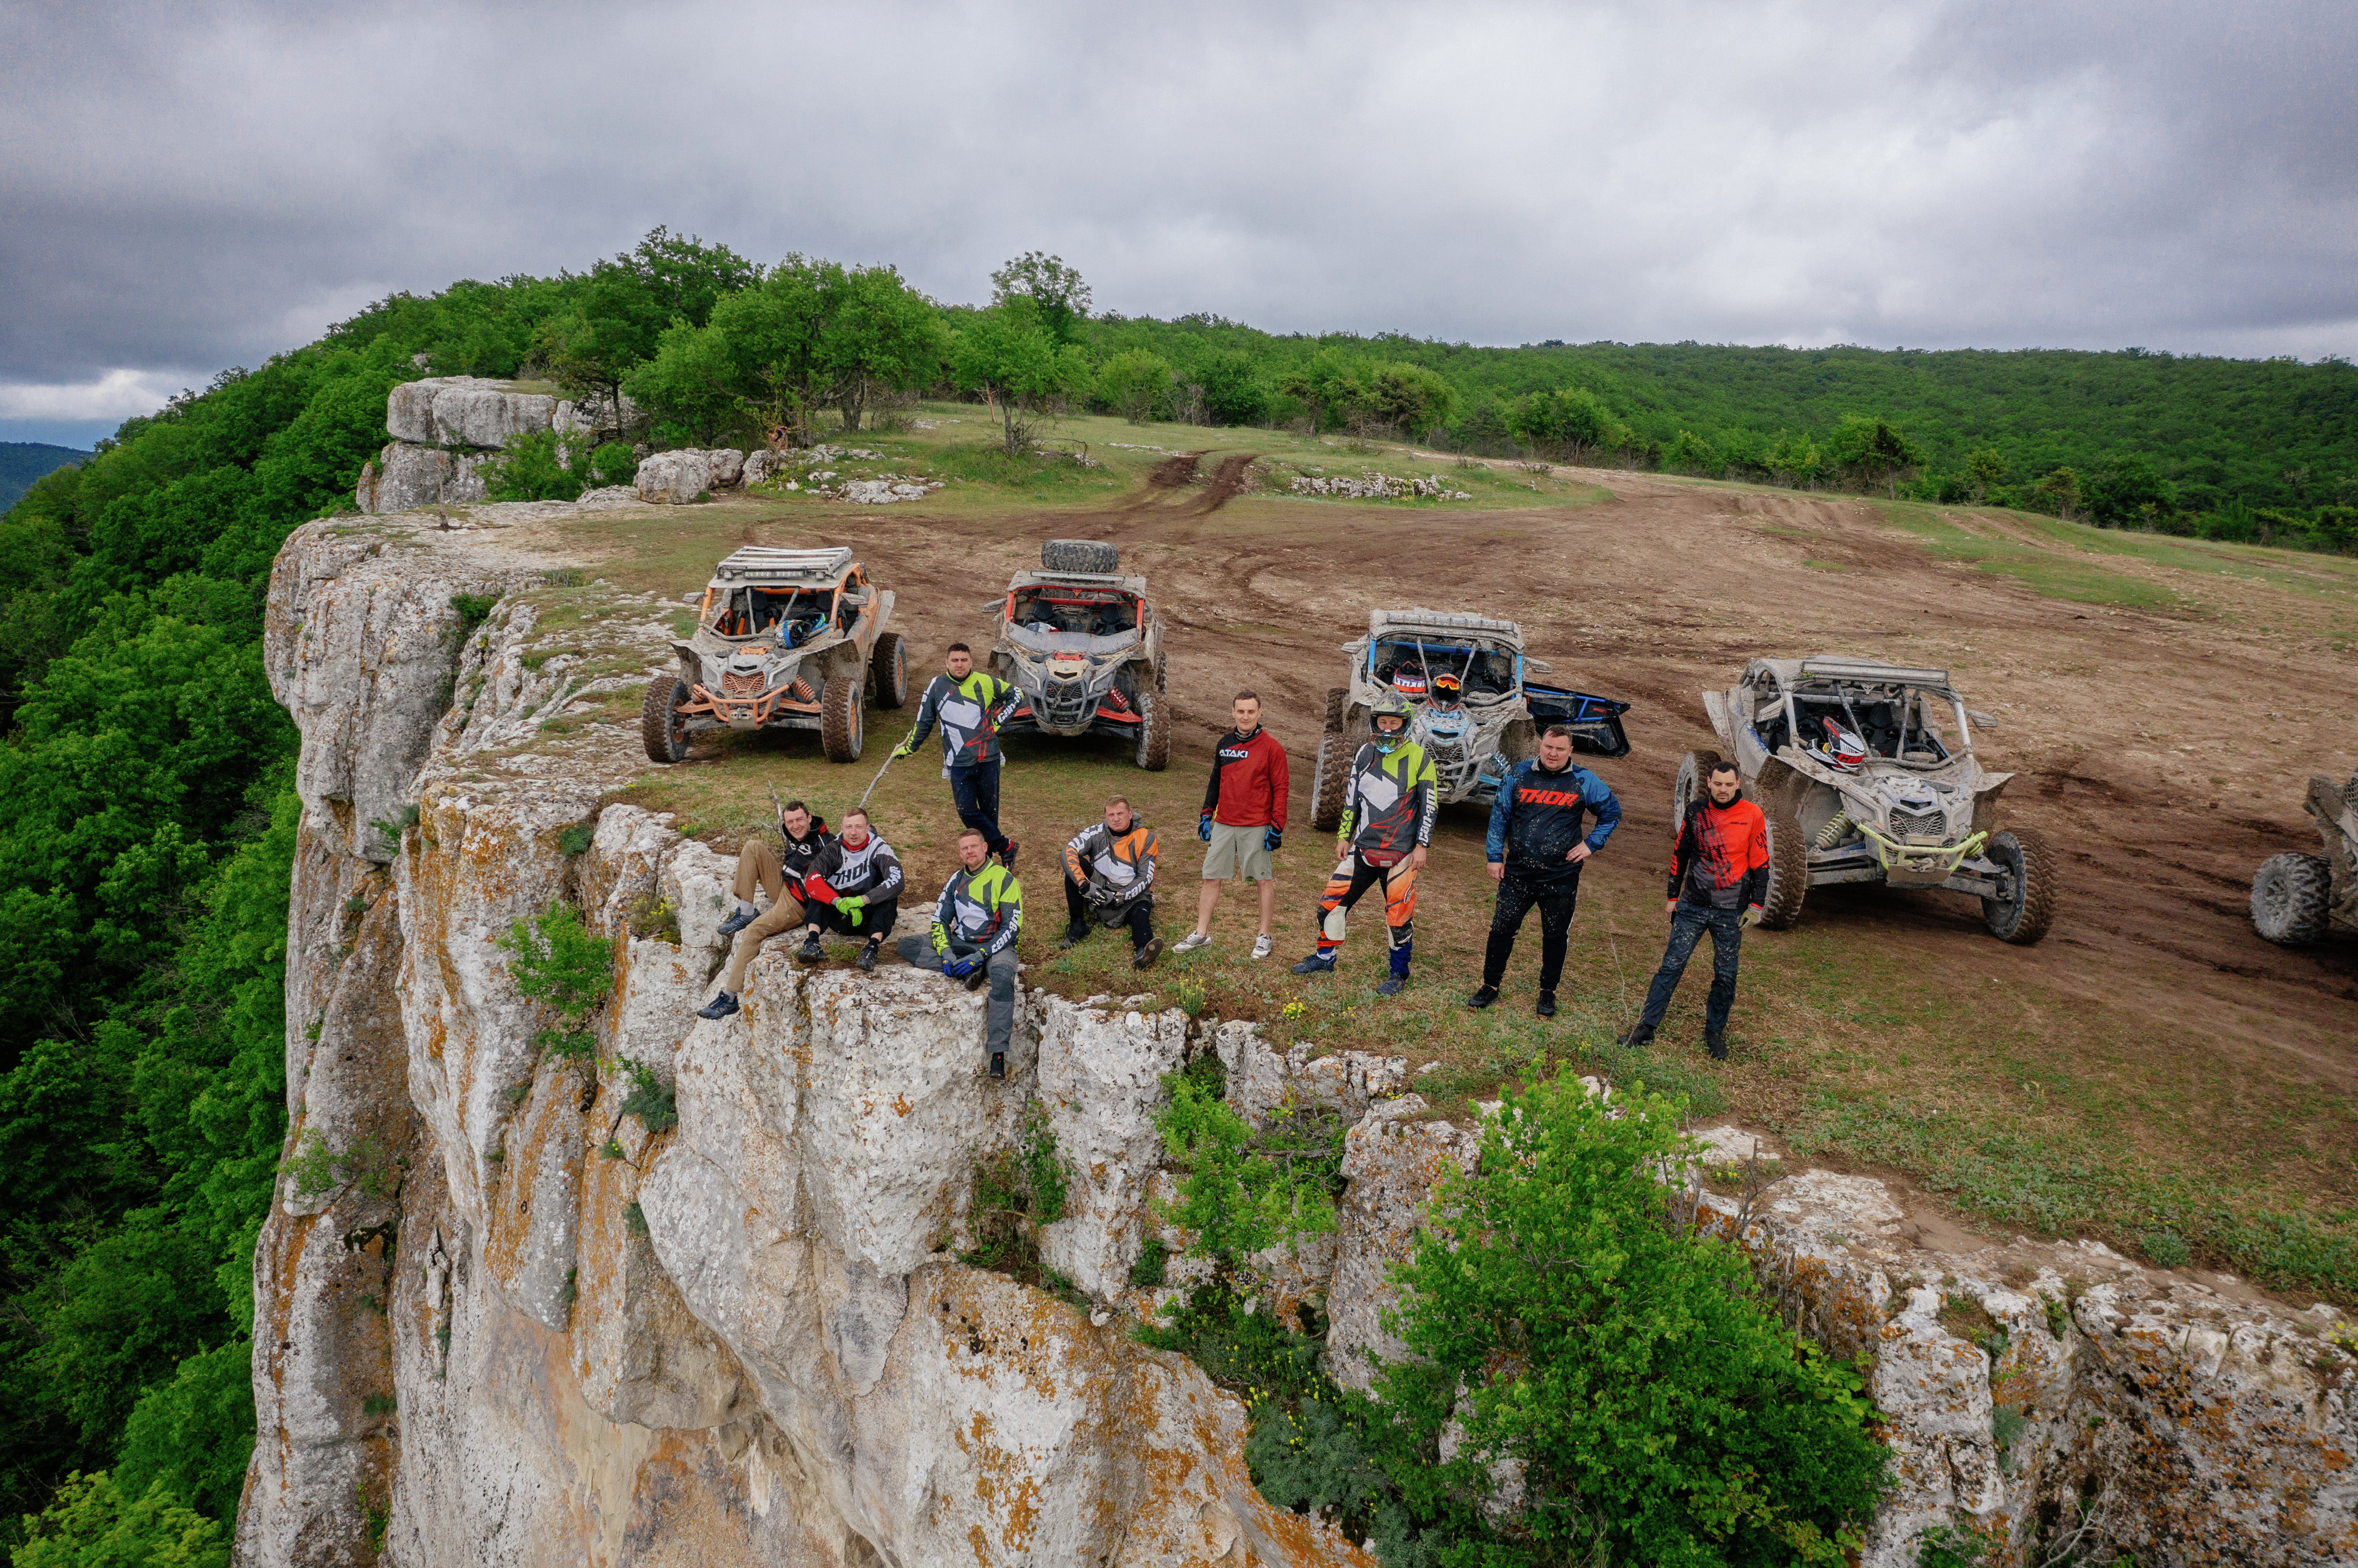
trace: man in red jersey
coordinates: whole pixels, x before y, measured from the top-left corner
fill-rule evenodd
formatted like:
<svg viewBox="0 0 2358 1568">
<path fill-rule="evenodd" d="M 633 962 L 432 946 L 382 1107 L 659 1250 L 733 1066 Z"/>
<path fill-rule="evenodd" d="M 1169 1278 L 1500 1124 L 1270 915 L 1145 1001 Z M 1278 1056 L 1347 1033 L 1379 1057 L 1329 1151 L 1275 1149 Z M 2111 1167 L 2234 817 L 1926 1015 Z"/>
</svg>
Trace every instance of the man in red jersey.
<svg viewBox="0 0 2358 1568">
<path fill-rule="evenodd" d="M 1261 705 L 1257 694 L 1248 689 L 1237 694 L 1232 705 L 1233 730 L 1220 738 L 1199 818 L 1198 837 L 1207 843 L 1196 927 L 1174 946 L 1182 955 L 1210 943 L 1209 925 L 1225 879 L 1238 875 L 1258 883 L 1260 926 L 1251 957 L 1265 959 L 1273 950 L 1274 885 L 1272 855 L 1281 846 L 1286 818 L 1289 775 L 1285 751 L 1260 725 Z"/>
<path fill-rule="evenodd" d="M 1714 976 L 1706 1004 L 1705 1044 L 1714 1059 L 1726 1058 L 1725 1031 L 1736 991 L 1742 931 L 1760 919 L 1768 879 L 1769 857 L 1765 816 L 1756 805 L 1740 797 L 1740 776 L 1735 762 L 1721 761 L 1708 772 L 1706 795 L 1692 803 L 1678 826 L 1667 890 L 1667 908 L 1673 923 L 1664 958 L 1652 981 L 1639 1022 L 1620 1041 L 1625 1047 L 1650 1042 L 1694 948 L 1707 929 L 1714 943 Z"/>
</svg>

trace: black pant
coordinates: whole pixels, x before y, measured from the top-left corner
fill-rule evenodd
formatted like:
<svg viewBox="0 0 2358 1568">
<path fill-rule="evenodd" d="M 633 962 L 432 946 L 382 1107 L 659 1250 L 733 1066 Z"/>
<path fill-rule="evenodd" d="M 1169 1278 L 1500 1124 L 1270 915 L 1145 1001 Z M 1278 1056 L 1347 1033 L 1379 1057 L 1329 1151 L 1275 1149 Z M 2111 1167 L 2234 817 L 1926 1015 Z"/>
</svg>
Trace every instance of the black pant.
<svg viewBox="0 0 2358 1568">
<path fill-rule="evenodd" d="M 1146 892 L 1113 913 L 1115 917 L 1107 924 L 1125 924 L 1129 927 L 1134 949 L 1141 949 L 1153 939 L 1152 894 Z M 1067 872 L 1063 881 L 1071 927 L 1076 931 L 1106 918 L 1106 912 L 1089 903 L 1084 896 L 1084 890 Z"/>
<path fill-rule="evenodd" d="M 1708 1038 L 1725 1034 L 1736 990 L 1742 931 L 1740 908 L 1721 909 L 1682 899 L 1673 913 L 1671 929 L 1662 962 L 1651 983 L 1638 1029 L 1648 1034 L 1660 1025 L 1684 969 L 1702 936 L 1708 931 L 1713 942 L 1714 972 L 1705 1009 L 1705 1028 Z"/>
<path fill-rule="evenodd" d="M 970 766 L 950 768 L 948 776 L 962 825 L 983 833 L 990 853 L 1003 854 L 1008 841 L 998 826 L 1000 759 Z"/>
<path fill-rule="evenodd" d="M 1510 872 L 1500 881 L 1484 961 L 1483 985 L 1495 989 L 1501 983 L 1519 928 L 1535 903 L 1541 917 L 1542 941 L 1539 989 L 1552 992 L 1560 981 L 1568 946 L 1568 933 L 1576 904 L 1579 876 L 1576 870 L 1570 874 L 1539 881 L 1525 881 Z"/>
<path fill-rule="evenodd" d="M 812 901 L 806 904 L 806 924 L 817 926 L 822 933 L 833 933 L 860 940 L 880 939 L 891 931 L 897 918 L 897 902 L 896 898 L 869 902 L 860 912 L 861 922 L 856 928 L 851 925 L 848 914 L 839 911 L 833 905 Z"/>
</svg>

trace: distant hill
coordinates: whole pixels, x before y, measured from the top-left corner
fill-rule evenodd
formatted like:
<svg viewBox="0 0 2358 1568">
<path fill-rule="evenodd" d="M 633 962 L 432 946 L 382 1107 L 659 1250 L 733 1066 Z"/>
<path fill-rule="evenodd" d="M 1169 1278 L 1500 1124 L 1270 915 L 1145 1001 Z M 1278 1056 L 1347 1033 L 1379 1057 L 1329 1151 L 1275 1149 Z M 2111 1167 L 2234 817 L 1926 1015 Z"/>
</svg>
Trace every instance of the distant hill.
<svg viewBox="0 0 2358 1568">
<path fill-rule="evenodd" d="M 81 462 L 92 456 L 91 452 L 47 444 L 0 442 L 0 511 L 11 506 L 38 479 L 57 469 Z"/>
</svg>

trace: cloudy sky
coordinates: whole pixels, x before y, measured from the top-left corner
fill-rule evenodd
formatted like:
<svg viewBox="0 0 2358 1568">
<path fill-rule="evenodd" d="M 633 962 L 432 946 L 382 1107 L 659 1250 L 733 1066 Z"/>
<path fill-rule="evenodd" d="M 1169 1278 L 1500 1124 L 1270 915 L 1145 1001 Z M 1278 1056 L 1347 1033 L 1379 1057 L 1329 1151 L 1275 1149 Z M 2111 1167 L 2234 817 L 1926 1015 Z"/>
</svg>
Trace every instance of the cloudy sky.
<svg viewBox="0 0 2358 1568">
<path fill-rule="evenodd" d="M 1277 330 L 1357 330 L 1508 344 L 1547 338 L 1937 346 L 2128 346 L 2243 355 L 2358 355 L 2358 6 L 2342 0 L 2195 4 L 1989 0 L 1651 0 L 1643 4 L 1102 5 L 625 4 L 102 4 L 0 0 L 0 439 L 87 440 L 228 364 L 258 362 L 390 291 L 580 265 L 663 222 L 769 261 L 790 250 L 897 265 L 938 298 L 979 299 L 993 265 L 1029 247 L 1056 251 L 1085 272 L 1100 308 L 1164 316 L 1203 309 Z"/>
</svg>

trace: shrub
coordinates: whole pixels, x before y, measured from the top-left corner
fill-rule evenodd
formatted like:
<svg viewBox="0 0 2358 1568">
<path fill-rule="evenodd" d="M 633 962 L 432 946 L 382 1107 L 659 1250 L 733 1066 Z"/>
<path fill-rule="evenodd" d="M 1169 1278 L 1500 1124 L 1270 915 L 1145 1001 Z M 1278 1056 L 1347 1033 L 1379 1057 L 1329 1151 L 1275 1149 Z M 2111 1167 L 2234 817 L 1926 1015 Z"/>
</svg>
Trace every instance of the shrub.
<svg viewBox="0 0 2358 1568">
<path fill-rule="evenodd" d="M 1038 1229 L 1065 1217 L 1071 1174 L 1039 1102 L 1028 1103 L 1015 1149 L 999 1152 L 977 1160 L 969 1217 L 976 1239 L 975 1247 L 958 1257 L 969 1266 L 989 1269 L 1039 1286 L 1079 1305 L 1084 1300 L 1066 1279 L 1042 1265 L 1038 1251 Z"/>
<path fill-rule="evenodd" d="M 457 641 L 461 646 L 485 621 L 499 600 L 500 596 L 496 594 L 479 595 L 460 593 L 453 595 L 449 600 L 450 607 L 460 616 Z"/>
<path fill-rule="evenodd" d="M 584 488 L 589 468 L 588 453 L 576 454 L 554 431 L 541 430 L 511 437 L 500 453 L 485 460 L 479 469 L 489 502 L 509 502 L 577 499 Z"/>
<path fill-rule="evenodd" d="M 2190 1260 L 2191 1251 L 2186 1241 L 2173 1232 L 2165 1230 L 2150 1233 L 2142 1238 L 2142 1249 L 2148 1260 L 2158 1267 L 2172 1269 L 2183 1267 Z"/>
<path fill-rule="evenodd" d="M 639 460 L 633 447 L 620 442 L 608 442 L 599 447 L 590 454 L 588 460 L 589 481 L 593 485 L 600 487 L 633 483 Z"/>
<path fill-rule="evenodd" d="M 1277 1115 L 1264 1133 L 1257 1134 L 1193 1070 L 1163 1076 L 1168 1101 L 1155 1118 L 1167 1155 L 1182 1171 L 1178 1200 L 1163 1217 L 1190 1233 L 1189 1255 L 1212 1259 L 1224 1271 L 1232 1272 L 1243 1260 L 1279 1244 L 1290 1245 L 1301 1235 L 1332 1231 L 1336 1225 L 1332 1196 L 1339 1177 L 1342 1129 L 1334 1118 Z"/>
<path fill-rule="evenodd" d="M 612 988 L 613 942 L 587 931 L 576 909 L 556 903 L 529 923 L 518 920 L 496 945 L 510 955 L 510 971 L 523 997 L 546 1003 L 557 1012 L 558 1022 L 535 1033 L 534 1044 L 567 1058 L 587 1057 L 595 1051 L 595 1039 L 589 1020 Z"/>
<path fill-rule="evenodd" d="M 1689 1154 L 1675 1103 L 1639 1092 L 1617 1097 L 1612 1115 L 1567 1070 L 1508 1097 L 1502 1114 L 1486 1124 L 1478 1174 L 1444 1172 L 1412 1259 L 1395 1271 L 1404 1294 L 1389 1320 L 1412 1354 L 1377 1372 L 1391 1473 L 1412 1511 L 1490 1536 L 1485 1563 L 1538 1563 L 1599 1547 L 1616 1560 L 1692 1564 L 1841 1563 L 1887 1483 L 1858 1371 L 1829 1360 L 1756 1297 L 1747 1259 L 1735 1246 L 1684 1230 L 1673 1221 L 1659 1171 Z M 1503 1510 L 1502 1523 L 1464 1509 L 1466 1498 Z M 1453 1422 L 1460 1437 L 1445 1461 L 1438 1439 Z M 1520 1498 L 1501 1489 L 1509 1470 L 1520 1471 Z"/>
<path fill-rule="evenodd" d="M 558 837 L 558 849 L 563 855 L 572 857 L 585 853 L 594 840 L 594 824 L 585 822 L 572 825 L 562 830 Z"/>
<path fill-rule="evenodd" d="M 672 1128 L 678 1121 L 675 1090 L 665 1086 L 648 1064 L 630 1058 L 620 1058 L 617 1065 L 631 1076 L 633 1087 L 622 1103 L 622 1114 L 638 1116 L 648 1133 L 656 1135 Z"/>
<path fill-rule="evenodd" d="M 13 1562 L 20 1568 L 111 1568 L 117 1564 L 154 1565 L 157 1568 L 228 1568 L 231 1546 L 228 1530 L 218 1521 L 200 1516 L 172 1497 L 159 1480 L 136 1500 L 124 1497 L 104 1473 L 70 1475 L 43 1513 L 25 1519 L 27 1538 L 14 1545 Z"/>
</svg>

